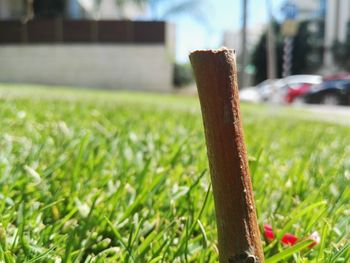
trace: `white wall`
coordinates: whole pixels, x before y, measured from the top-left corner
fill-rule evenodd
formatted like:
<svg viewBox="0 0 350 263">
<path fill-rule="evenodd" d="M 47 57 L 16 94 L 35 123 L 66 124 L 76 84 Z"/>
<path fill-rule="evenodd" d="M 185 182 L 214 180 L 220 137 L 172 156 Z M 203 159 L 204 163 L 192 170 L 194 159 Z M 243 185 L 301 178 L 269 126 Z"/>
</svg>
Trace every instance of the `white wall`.
<svg viewBox="0 0 350 263">
<path fill-rule="evenodd" d="M 165 45 L 102 45 L 96 44 L 80 45 L 60 45 L 6 45 L 0 46 L 0 82 L 16 82 L 50 84 L 61 85 L 84 86 L 119 89 L 142 90 L 150 90 L 169 91 L 172 87 L 172 67 Z"/>
</svg>

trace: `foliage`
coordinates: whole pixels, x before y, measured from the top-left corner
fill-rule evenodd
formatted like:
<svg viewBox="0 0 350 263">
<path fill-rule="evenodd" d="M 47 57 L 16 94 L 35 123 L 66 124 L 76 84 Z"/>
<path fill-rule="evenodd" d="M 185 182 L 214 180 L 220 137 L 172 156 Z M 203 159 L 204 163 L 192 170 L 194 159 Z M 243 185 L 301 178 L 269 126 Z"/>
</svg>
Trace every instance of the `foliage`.
<svg viewBox="0 0 350 263">
<path fill-rule="evenodd" d="M 34 14 L 35 14 L 35 18 L 48 18 L 63 17 L 64 15 L 65 5 L 65 1 L 63 0 L 36 0 L 30 1 L 27 0 L 26 3 L 27 4 L 29 9 L 33 10 Z"/>
<path fill-rule="evenodd" d="M 36 87 L 1 86 L 0 91 L 0 121 L 1 125 L 0 144 L 0 260 L 4 262 L 217 262 L 216 227 L 200 110 L 196 98 L 151 94 L 53 89 L 47 90 Z M 307 244 L 301 242 L 297 247 L 285 248 L 278 241 L 263 244 L 268 263 L 281 259 L 285 262 L 350 262 L 349 238 L 350 168 L 349 127 L 309 120 L 314 117 L 303 111 L 281 109 L 276 111 L 264 106 L 243 105 L 244 125 L 260 227 L 267 223 L 276 228 L 276 240 L 288 231 L 304 238 L 317 229 L 321 236 L 321 243 L 312 249 L 304 249 Z"/>
<path fill-rule="evenodd" d="M 254 64 L 256 70 L 255 75 L 255 82 L 256 84 L 261 82 L 267 79 L 268 72 L 267 71 L 267 32 L 264 32 L 252 53 L 251 58 L 251 63 Z M 277 72 L 278 76 L 282 76 L 281 57 L 282 59 L 283 46 L 282 39 L 279 39 L 280 35 L 277 34 L 277 37 L 275 45 L 276 47 L 276 58 L 278 59 L 277 68 Z M 274 22 L 273 27 L 275 32 L 279 32 L 280 30 L 280 25 Z"/>
<path fill-rule="evenodd" d="M 193 83 L 194 79 L 192 70 L 190 64 L 184 64 L 176 63 L 174 66 L 174 72 L 173 77 L 174 75 L 174 81 L 173 81 L 175 86 L 178 87 L 186 86 L 187 85 Z"/>
<path fill-rule="evenodd" d="M 317 21 L 311 20 L 307 20 L 301 22 L 298 28 L 298 32 L 293 41 L 292 62 L 292 74 L 302 74 L 313 73 L 320 69 L 322 65 L 323 55 L 323 50 L 324 22 L 321 20 Z M 261 37 L 252 54 L 251 62 L 255 65 L 256 69 L 255 82 L 258 83 L 266 79 L 267 79 L 267 48 L 266 41 L 267 33 L 265 32 Z M 283 57 L 284 38 L 281 32 L 281 25 L 274 22 L 274 29 L 276 36 L 276 40 L 277 72 L 278 78 L 282 77 Z"/>
<path fill-rule="evenodd" d="M 323 50 L 324 28 L 324 21 L 322 20 L 317 21 L 311 20 L 309 21 L 303 21 L 300 23 L 298 32 L 294 39 L 293 54 L 293 65 L 292 70 L 293 74 L 303 74 L 314 73 L 322 67 L 323 56 L 324 48 Z"/>
</svg>

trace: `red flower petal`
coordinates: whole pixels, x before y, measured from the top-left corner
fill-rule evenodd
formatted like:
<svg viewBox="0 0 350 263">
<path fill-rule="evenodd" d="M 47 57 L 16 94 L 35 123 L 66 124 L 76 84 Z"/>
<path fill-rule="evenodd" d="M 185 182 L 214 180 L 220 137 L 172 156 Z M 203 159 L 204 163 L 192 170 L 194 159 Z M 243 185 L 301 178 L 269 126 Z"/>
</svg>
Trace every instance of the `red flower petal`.
<svg viewBox="0 0 350 263">
<path fill-rule="evenodd" d="M 298 238 L 292 234 L 288 233 L 286 233 L 282 238 L 281 242 L 285 245 L 294 245 L 298 240 Z"/>
<path fill-rule="evenodd" d="M 264 227 L 264 234 L 266 239 L 270 241 L 272 241 L 275 237 L 273 230 L 271 225 L 267 224 L 265 224 Z"/>
</svg>

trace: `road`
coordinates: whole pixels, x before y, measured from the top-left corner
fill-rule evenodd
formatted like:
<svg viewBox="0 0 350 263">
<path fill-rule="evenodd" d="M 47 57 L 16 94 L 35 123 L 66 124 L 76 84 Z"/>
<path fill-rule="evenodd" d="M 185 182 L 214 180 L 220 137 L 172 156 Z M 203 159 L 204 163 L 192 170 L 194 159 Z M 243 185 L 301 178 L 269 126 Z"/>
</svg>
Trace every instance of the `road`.
<svg viewBox="0 0 350 263">
<path fill-rule="evenodd" d="M 337 106 L 315 105 L 305 104 L 302 104 L 298 105 L 292 106 L 292 108 L 299 109 L 311 113 L 311 116 L 315 118 L 315 120 L 319 120 L 324 121 L 341 124 L 350 126 L 350 107 L 348 106 Z"/>
</svg>

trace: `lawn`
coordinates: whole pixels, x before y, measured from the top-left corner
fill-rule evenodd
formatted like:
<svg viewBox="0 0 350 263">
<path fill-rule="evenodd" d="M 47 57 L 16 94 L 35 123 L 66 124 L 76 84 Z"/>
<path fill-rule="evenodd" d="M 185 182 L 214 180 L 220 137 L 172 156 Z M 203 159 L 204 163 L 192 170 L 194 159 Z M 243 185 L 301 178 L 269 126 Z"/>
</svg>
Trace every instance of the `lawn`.
<svg viewBox="0 0 350 263">
<path fill-rule="evenodd" d="M 213 197 L 211 191 L 202 122 L 197 98 L 184 96 L 86 90 L 48 89 L 30 86 L 0 85 L 0 262 L 217 262 L 216 231 Z M 273 242 L 263 242 L 267 262 L 276 262 L 280 256 L 283 262 L 350 262 L 350 127 L 315 120 L 303 111 L 280 108 L 276 110 L 265 106 L 242 105 L 244 126 L 259 222 L 262 233 L 264 224 L 271 224 L 277 237 Z M 282 245 L 279 241 L 285 232 L 293 233 L 301 239 L 306 238 L 316 230 L 321 238 L 320 243 L 312 248 L 299 249 Z M 289 257 L 286 256 L 294 249 L 298 251 Z"/>
</svg>

